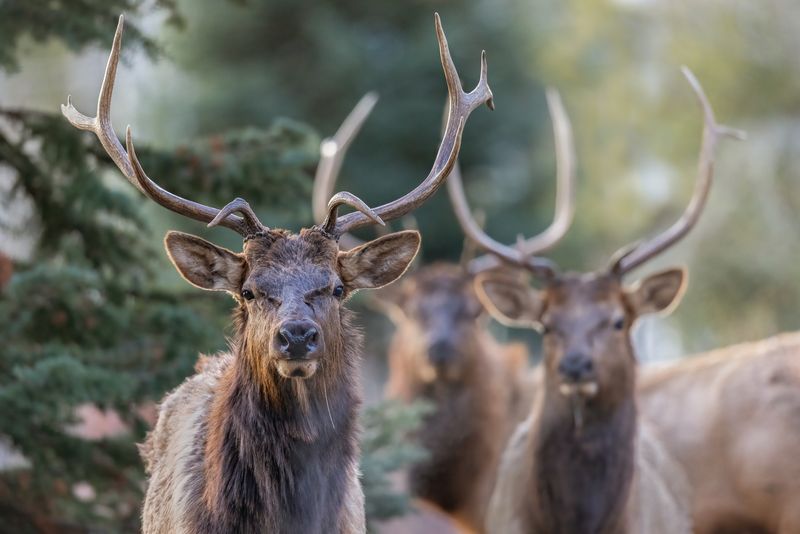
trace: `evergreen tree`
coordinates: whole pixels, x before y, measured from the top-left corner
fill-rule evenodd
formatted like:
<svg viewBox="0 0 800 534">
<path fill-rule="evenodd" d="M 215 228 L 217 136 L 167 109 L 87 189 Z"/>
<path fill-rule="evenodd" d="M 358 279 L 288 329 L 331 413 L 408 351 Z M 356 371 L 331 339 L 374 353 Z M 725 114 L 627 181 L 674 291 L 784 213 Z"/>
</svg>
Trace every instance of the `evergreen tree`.
<svg viewBox="0 0 800 534">
<path fill-rule="evenodd" d="M 0 200 L 2 231 L 36 241 L 35 252 L 29 260 L 14 262 L 0 254 L 0 446 L 20 454 L 10 470 L 8 460 L 0 474 L 0 532 L 137 532 L 144 482 L 142 464 L 135 446 L 153 422 L 153 404 L 190 374 L 199 353 L 223 349 L 228 307 L 198 292 L 172 289 L 159 282 L 158 272 L 167 267 L 143 211 L 148 203 L 124 180 L 92 134 L 76 130 L 59 114 L 0 107 L 0 164 L 12 170 L 10 189 Z M 320 139 L 309 126 L 280 118 L 265 128 L 251 127 L 208 136 L 168 150 L 145 146 L 139 151 L 144 167 L 170 191 L 214 205 L 223 205 L 236 196 L 246 197 L 254 206 L 276 212 L 298 224 L 308 221 L 310 185 Z M 64 23 L 49 22 L 21 2 L 0 5 L 0 28 L 14 20 L 15 34 L 0 33 L 0 67 L 15 68 L 14 39 L 27 31 L 37 38 L 59 37 L 76 47 L 97 42 L 107 47 L 119 9 L 133 10 L 139 2 L 89 2 L 81 12 L 64 11 Z M 416 413 L 393 407 L 370 411 L 367 418 L 366 486 L 377 488 L 368 499 L 373 517 L 391 517 L 405 510 L 406 499 L 387 488 L 385 473 L 416 457 L 415 448 L 402 443 Z M 87 437 L 85 417 L 96 412 L 120 421 L 114 434 Z M 153 43 L 133 30 L 132 40 L 153 51 Z"/>
</svg>

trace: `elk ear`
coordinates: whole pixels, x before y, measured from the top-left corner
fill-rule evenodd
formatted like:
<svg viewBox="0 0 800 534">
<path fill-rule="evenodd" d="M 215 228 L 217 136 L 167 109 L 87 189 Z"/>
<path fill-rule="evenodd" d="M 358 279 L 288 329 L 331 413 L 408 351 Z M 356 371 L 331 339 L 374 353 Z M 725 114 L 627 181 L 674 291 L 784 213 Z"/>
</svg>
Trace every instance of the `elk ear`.
<svg viewBox="0 0 800 534">
<path fill-rule="evenodd" d="M 237 294 L 240 289 L 245 269 L 245 263 L 243 257 L 198 237 L 180 232 L 170 231 L 165 238 L 165 247 L 171 261 L 182 276 L 190 283 L 203 289 L 212 290 L 222 290 Z"/>
<path fill-rule="evenodd" d="M 402 231 L 383 236 L 348 251 L 340 252 L 338 257 L 339 271 L 340 276 L 348 292 L 360 289 L 370 289 L 384 286 L 396 280 L 405 272 L 418 252 L 420 244 L 420 234 L 416 231 Z"/>
<path fill-rule="evenodd" d="M 640 281 L 632 288 L 626 291 L 628 300 L 637 316 L 657 312 L 671 312 L 680 301 L 685 290 L 688 274 L 685 268 L 672 268 L 651 275 Z"/>
<path fill-rule="evenodd" d="M 539 328 L 541 315 L 544 309 L 545 297 L 544 292 L 531 287 L 526 279 L 503 272 L 488 272 L 479 274 L 475 281 L 476 292 L 481 302 L 495 319 L 506 325 Z"/>
</svg>

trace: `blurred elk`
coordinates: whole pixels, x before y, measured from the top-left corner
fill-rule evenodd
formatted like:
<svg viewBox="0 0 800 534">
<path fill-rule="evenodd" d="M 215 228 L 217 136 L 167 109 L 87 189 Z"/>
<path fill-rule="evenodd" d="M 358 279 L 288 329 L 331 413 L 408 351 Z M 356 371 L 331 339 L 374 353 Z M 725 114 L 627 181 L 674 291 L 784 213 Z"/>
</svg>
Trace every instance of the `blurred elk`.
<svg viewBox="0 0 800 534">
<path fill-rule="evenodd" d="M 654 425 L 667 449 L 685 468 L 693 489 L 693 513 L 696 534 L 738 533 L 743 534 L 792 534 L 800 532 L 800 333 L 790 333 L 751 343 L 744 343 L 688 358 L 665 368 L 644 371 L 639 390 L 639 400 L 642 411 Z"/>
<path fill-rule="evenodd" d="M 448 184 L 454 208 L 466 234 L 486 250 L 534 275 L 543 284 L 540 289 L 531 288 L 526 279 L 506 273 L 485 273 L 476 278 L 478 296 L 495 317 L 507 324 L 535 328 L 543 333 L 544 378 L 527 420 L 516 429 L 502 458 L 498 480 L 490 502 L 487 524 L 488 531 L 506 534 L 525 533 L 628 533 L 671 534 L 691 531 L 690 488 L 680 465 L 671 458 L 643 418 L 637 416 L 635 355 L 630 340 L 630 329 L 638 317 L 647 313 L 668 311 L 678 303 L 685 287 L 685 271 L 678 267 L 650 275 L 629 289 L 622 285 L 624 275 L 672 246 L 690 231 L 702 212 L 712 182 L 714 150 L 720 136 L 735 133 L 717 123 L 703 90 L 688 69 L 683 70 L 702 107 L 705 121 L 696 190 L 683 216 L 661 235 L 618 251 L 608 268 L 588 273 L 560 273 L 553 262 L 502 244 L 483 233 L 471 217 L 461 182 L 456 174 Z"/>
<path fill-rule="evenodd" d="M 164 242 L 171 260 L 184 279 L 203 289 L 229 292 L 237 302 L 230 351 L 204 362 L 199 371 L 163 399 L 157 424 L 141 448 L 150 478 L 143 510 L 143 531 L 149 533 L 365 532 L 363 493 L 358 478 L 357 413 L 360 402 L 357 365 L 362 340 L 344 303 L 356 290 L 380 287 L 400 277 L 414 257 L 421 241 L 417 232 L 408 231 L 389 234 L 348 251 L 339 250 L 338 238 L 351 229 L 403 216 L 428 199 L 445 180 L 456 160 L 465 123 L 473 109 L 492 102 L 484 54 L 477 88 L 464 93 L 437 14 L 436 32 L 449 95 L 449 116 L 432 170 L 422 183 L 405 196 L 372 210 L 351 193 L 341 192 L 330 198 L 324 222 L 296 233 L 265 226 L 243 199 L 236 199 L 220 210 L 169 193 L 147 177 L 136 156 L 129 127 L 124 148 L 115 136 L 110 119 L 110 103 L 120 51 L 123 22 L 120 18 L 99 99 L 96 118 L 81 115 L 69 102 L 61 111 L 75 127 L 94 132 L 126 178 L 151 200 L 181 215 L 238 232 L 244 239 L 243 253 L 234 253 L 195 236 L 169 231 Z M 357 211 L 339 216 L 338 209 L 349 205 Z"/>
<path fill-rule="evenodd" d="M 483 531 L 486 510 L 503 448 L 512 430 L 528 413 L 530 387 L 526 384 L 527 350 L 522 343 L 503 345 L 496 342 L 488 331 L 485 312 L 475 292 L 474 279 L 477 274 L 501 264 L 492 254 L 456 264 L 440 262 L 421 268 L 405 278 L 400 287 L 382 290 L 372 302 L 390 317 L 397 328 L 389 346 L 389 379 L 386 390 L 387 397 L 409 401 L 423 399 L 432 403 L 434 410 L 424 421 L 417 434 L 420 442 L 430 454 L 430 458 L 411 467 L 408 483 L 411 494 L 442 509 L 471 531 Z M 557 167 L 556 215 L 547 230 L 519 245 L 524 250 L 541 251 L 554 245 L 568 229 L 574 210 L 574 163 L 571 127 L 557 91 L 549 90 L 547 96 L 554 127 Z M 330 196 L 347 150 L 375 103 L 375 95 L 367 95 L 357 105 L 333 137 L 323 141 L 313 195 L 315 216 L 318 222 L 324 218 L 324 200 Z M 352 236 L 342 236 L 351 247 L 360 242 Z M 456 164 L 450 177 L 459 172 Z"/>
</svg>

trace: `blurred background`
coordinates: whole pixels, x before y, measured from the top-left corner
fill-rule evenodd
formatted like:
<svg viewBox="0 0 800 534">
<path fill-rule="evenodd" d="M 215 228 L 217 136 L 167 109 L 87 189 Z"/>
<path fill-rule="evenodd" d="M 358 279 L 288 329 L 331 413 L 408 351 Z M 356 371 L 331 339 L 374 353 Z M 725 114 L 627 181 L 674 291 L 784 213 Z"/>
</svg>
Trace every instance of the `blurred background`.
<svg viewBox="0 0 800 534">
<path fill-rule="evenodd" d="M 749 131 L 747 142 L 722 141 L 717 154 L 716 182 L 700 224 L 688 237 L 645 269 L 688 264 L 691 284 L 682 305 L 669 317 L 644 320 L 635 334 L 641 359 L 656 362 L 800 327 L 800 4 L 792 0 L 464 0 L 403 2 L 263 0 L 95 0 L 51 2 L 10 0 L 0 3 L 0 532 L 135 532 L 144 478 L 136 447 L 153 418 L 153 403 L 190 374 L 198 353 L 224 350 L 231 299 L 190 288 L 168 263 L 160 243 L 166 229 L 182 229 L 237 250 L 240 238 L 172 215 L 146 201 L 121 177 L 92 135 L 72 128 L 58 112 L 68 93 L 79 110 L 92 114 L 119 13 L 127 15 L 122 65 L 118 74 L 112 115 L 118 133 L 131 123 L 144 167 L 161 185 L 180 194 L 218 207 L 242 195 L 269 225 L 297 229 L 311 224 L 310 193 L 321 138 L 331 135 L 364 92 L 376 90 L 381 99 L 350 151 L 338 184 L 375 206 L 401 195 L 427 175 L 438 143 L 445 89 L 433 28 L 433 11 L 439 11 L 465 87 L 477 82 L 480 49 L 486 49 L 497 111 L 476 110 L 467 126 L 460 159 L 472 205 L 486 212 L 488 233 L 507 242 L 545 228 L 553 214 L 555 165 L 552 135 L 544 95 L 546 85 L 559 89 L 574 127 L 578 161 L 577 211 L 571 231 L 551 255 L 565 270 L 601 269 L 618 247 L 663 229 L 683 211 L 693 186 L 702 125 L 700 111 L 678 67 L 687 64 L 702 82 L 720 121 Z M 414 214 L 423 236 L 422 262 L 458 260 L 464 240 L 443 191 Z M 376 477 L 414 456 L 392 445 L 415 417 L 385 405 L 369 417 L 367 453 L 374 453 Z M 358 298 L 352 302 L 368 332 L 363 384 L 370 404 L 380 399 L 386 375 L 385 348 L 392 325 Z M 368 501 L 376 517 L 401 510 L 401 501 L 378 482 Z M 537 355 L 537 337 L 492 326 L 499 339 L 525 339 Z"/>
</svg>

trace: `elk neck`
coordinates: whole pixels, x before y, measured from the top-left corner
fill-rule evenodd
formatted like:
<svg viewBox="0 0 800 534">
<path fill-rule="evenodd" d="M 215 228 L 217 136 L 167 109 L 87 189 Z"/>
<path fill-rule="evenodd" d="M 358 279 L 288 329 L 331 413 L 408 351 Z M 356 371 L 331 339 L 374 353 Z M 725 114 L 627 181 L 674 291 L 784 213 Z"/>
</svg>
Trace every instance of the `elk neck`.
<svg viewBox="0 0 800 534">
<path fill-rule="evenodd" d="M 255 358 L 242 343 L 233 342 L 234 361 L 220 380 L 207 421 L 204 444 L 196 444 L 204 450 L 200 498 L 204 512 L 198 514 L 198 531 L 216 531 L 208 525 L 220 525 L 219 532 L 258 532 L 258 526 L 277 525 L 276 531 L 282 532 L 291 524 L 290 531 L 309 532 L 324 531 L 326 523 L 339 511 L 346 484 L 346 468 L 357 460 L 357 414 L 360 404 L 356 365 L 360 336 L 349 324 L 349 311 L 342 309 L 343 333 L 340 343 L 330 343 L 326 361 L 314 376 L 304 380 L 282 378 L 272 366 L 265 368 L 254 365 Z"/>
<path fill-rule="evenodd" d="M 484 335 L 472 335 L 462 343 L 457 356 L 464 364 L 456 380 L 438 380 L 425 384 L 417 384 L 418 392 L 416 397 L 430 401 L 435 409 L 425 419 L 418 433 L 420 443 L 431 453 L 427 460 L 413 466 L 410 475 L 411 493 L 436 503 L 449 513 L 473 504 L 472 495 L 476 489 L 475 475 L 486 463 L 499 456 L 498 436 L 506 432 L 508 404 L 501 370 L 489 357 L 489 351 L 493 348 Z"/>
<path fill-rule="evenodd" d="M 612 391 L 600 391 L 596 397 L 583 401 L 581 429 L 577 429 L 573 400 L 560 394 L 554 376 L 546 376 L 544 398 L 537 418 L 538 428 L 532 434 L 530 446 L 534 461 L 531 480 L 535 505 L 532 510 L 532 524 L 537 526 L 536 532 L 575 534 L 589 532 L 613 534 L 626 532 L 626 508 L 634 473 L 637 412 L 634 394 L 635 367 L 628 376 L 616 383 Z"/>
</svg>

